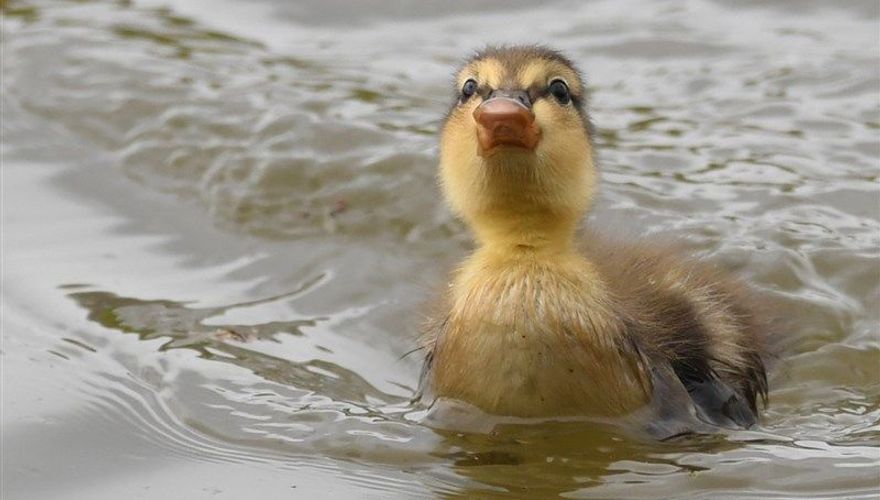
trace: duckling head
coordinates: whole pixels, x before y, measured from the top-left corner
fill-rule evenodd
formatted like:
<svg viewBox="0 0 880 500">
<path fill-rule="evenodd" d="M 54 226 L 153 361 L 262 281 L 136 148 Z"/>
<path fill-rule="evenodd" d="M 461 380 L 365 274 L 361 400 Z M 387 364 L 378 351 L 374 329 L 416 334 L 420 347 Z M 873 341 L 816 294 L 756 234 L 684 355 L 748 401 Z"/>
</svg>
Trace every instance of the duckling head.
<svg viewBox="0 0 880 500">
<path fill-rule="evenodd" d="M 456 74 L 456 98 L 443 124 L 440 150 L 440 179 L 445 196 L 453 210 L 469 224 L 482 244 L 501 244 L 523 248 L 541 248 L 560 244 L 570 245 L 578 222 L 590 206 L 596 178 L 589 120 L 586 110 L 583 80 L 571 62 L 559 53 L 541 46 L 489 47 L 468 60 Z"/>
</svg>

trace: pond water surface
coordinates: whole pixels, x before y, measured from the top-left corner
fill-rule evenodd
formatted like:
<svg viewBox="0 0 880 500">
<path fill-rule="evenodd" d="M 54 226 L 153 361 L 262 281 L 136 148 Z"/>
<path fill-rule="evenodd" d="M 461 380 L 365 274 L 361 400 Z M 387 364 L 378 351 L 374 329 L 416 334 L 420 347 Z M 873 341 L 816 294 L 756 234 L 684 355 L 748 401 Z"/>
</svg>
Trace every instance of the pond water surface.
<svg viewBox="0 0 880 500">
<path fill-rule="evenodd" d="M 3 499 L 238 498 L 604 497 L 609 498 L 727 497 L 876 498 L 880 491 L 880 10 L 876 2 L 698 0 L 673 2 L 599 0 L 587 2 L 457 1 L 439 3 L 249 0 L 45 1 L 5 1 L 2 23 L 2 495 Z M 457 61 L 487 42 L 540 42 L 560 48 L 577 61 L 589 79 L 602 171 L 602 196 L 589 222 L 638 234 L 673 234 L 699 253 L 734 269 L 780 306 L 796 325 L 787 352 L 772 372 L 770 406 L 755 430 L 658 443 L 583 424 L 509 425 L 493 434 L 442 432 L 422 424 L 423 410 L 410 405 L 420 370 L 419 354 L 412 354 L 423 302 L 470 247 L 467 231 L 444 208 L 434 184 L 438 125 L 451 98 L 450 75 Z"/>
</svg>

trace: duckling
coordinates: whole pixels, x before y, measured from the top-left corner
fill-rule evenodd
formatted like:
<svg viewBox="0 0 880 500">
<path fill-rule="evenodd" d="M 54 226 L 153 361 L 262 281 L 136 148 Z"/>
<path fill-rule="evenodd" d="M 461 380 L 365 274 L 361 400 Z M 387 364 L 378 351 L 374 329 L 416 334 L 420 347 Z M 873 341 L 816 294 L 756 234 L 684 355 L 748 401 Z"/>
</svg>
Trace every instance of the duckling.
<svg viewBox="0 0 880 500">
<path fill-rule="evenodd" d="M 426 353 L 418 397 L 428 405 L 442 398 L 466 402 L 489 414 L 520 417 L 624 416 L 651 405 L 664 415 L 679 409 L 713 425 L 747 428 L 757 422 L 759 398 L 766 406 L 768 388 L 765 367 L 767 324 L 745 286 L 712 267 L 657 243 L 617 244 L 591 231 L 577 236 L 579 224 L 589 209 L 597 181 L 592 128 L 582 76 L 570 60 L 557 51 L 537 46 L 488 47 L 468 60 L 456 74 L 456 97 L 441 128 L 439 182 L 449 206 L 473 231 L 477 249 L 455 270 L 438 310 L 426 324 L 422 344 Z"/>
</svg>

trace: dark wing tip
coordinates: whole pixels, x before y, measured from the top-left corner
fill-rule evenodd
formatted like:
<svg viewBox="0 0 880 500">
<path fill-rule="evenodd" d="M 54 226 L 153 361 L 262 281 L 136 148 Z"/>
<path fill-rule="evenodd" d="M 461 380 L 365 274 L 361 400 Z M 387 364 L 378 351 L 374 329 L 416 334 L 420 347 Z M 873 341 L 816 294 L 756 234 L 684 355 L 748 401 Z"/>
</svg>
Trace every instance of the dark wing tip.
<svg viewBox="0 0 880 500">
<path fill-rule="evenodd" d="M 691 380 L 683 381 L 701 419 L 710 423 L 724 427 L 735 427 L 748 428 L 757 423 L 757 415 L 753 409 L 754 404 L 741 395 L 713 374 L 701 380 Z"/>
</svg>

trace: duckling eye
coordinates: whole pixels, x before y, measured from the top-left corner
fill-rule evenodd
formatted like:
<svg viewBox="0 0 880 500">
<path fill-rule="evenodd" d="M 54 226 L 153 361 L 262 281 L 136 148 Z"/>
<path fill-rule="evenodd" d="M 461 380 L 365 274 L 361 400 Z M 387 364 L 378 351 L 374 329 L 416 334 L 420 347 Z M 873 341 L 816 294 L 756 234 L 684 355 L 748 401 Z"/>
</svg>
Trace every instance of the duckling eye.
<svg viewBox="0 0 880 500">
<path fill-rule="evenodd" d="M 470 97 L 476 92 L 477 88 L 477 82 L 473 79 L 468 79 L 464 84 L 461 91 L 463 101 L 468 99 Z"/>
<path fill-rule="evenodd" d="M 551 82 L 549 86 L 549 91 L 560 103 L 564 105 L 570 103 L 571 97 L 568 85 L 564 81 L 557 79 Z"/>
</svg>

